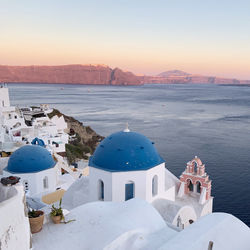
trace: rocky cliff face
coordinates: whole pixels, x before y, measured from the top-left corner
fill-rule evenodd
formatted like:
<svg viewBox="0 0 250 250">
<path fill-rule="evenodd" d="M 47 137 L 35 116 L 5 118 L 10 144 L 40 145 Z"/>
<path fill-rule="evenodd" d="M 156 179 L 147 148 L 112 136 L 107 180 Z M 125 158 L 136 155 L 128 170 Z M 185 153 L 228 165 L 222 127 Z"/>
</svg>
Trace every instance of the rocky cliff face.
<svg viewBox="0 0 250 250">
<path fill-rule="evenodd" d="M 195 75 L 191 75 L 183 76 L 170 75 L 166 77 L 158 76 L 143 76 L 141 81 L 145 84 L 150 83 L 150 84 L 157 83 L 168 84 L 172 83 L 179 84 L 177 83 L 183 84 L 187 83 L 194 84 L 250 84 L 250 80 L 241 80 L 226 78 L 213 77 L 209 76 Z"/>
<path fill-rule="evenodd" d="M 139 77 L 130 72 L 124 72 L 118 68 L 116 68 L 112 71 L 111 75 L 111 79 L 110 83 L 113 85 L 121 85 L 122 82 L 122 85 L 138 85 L 143 84 L 143 83 Z"/>
<path fill-rule="evenodd" d="M 242 80 L 223 78 L 190 74 L 179 70 L 166 71 L 156 76 L 137 76 L 130 72 L 125 72 L 118 68 L 112 69 L 110 67 L 102 65 L 75 65 L 53 66 L 10 66 L 0 65 L 0 82 L 31 83 L 56 83 L 79 84 L 88 84 L 111 85 L 138 85 L 150 83 L 161 83 L 165 84 L 172 83 L 189 83 L 222 84 L 250 84 L 250 80 Z"/>
<path fill-rule="evenodd" d="M 51 118 L 56 115 L 60 117 L 61 116 L 63 116 L 67 124 L 69 130 L 69 134 L 72 135 L 73 140 L 70 140 L 68 145 L 67 143 L 66 148 L 66 155 L 69 162 L 70 163 L 72 163 L 79 159 L 88 159 L 87 153 L 88 155 L 88 153 L 92 154 L 99 143 L 100 141 L 104 139 L 104 137 L 96 133 L 91 127 L 87 126 L 85 126 L 80 122 L 74 118 L 63 114 L 58 110 L 53 108 L 53 112 L 47 115 Z"/>
<path fill-rule="evenodd" d="M 141 84 L 140 79 L 133 74 L 129 72 L 125 72 L 117 68 L 114 70 L 107 66 L 101 65 L 75 65 L 53 66 L 10 66 L 0 65 L 0 81 L 5 82 L 12 82 L 19 83 L 17 82 L 28 83 L 60 83 L 79 84 L 83 84 L 122 85 L 136 85 Z"/>
</svg>

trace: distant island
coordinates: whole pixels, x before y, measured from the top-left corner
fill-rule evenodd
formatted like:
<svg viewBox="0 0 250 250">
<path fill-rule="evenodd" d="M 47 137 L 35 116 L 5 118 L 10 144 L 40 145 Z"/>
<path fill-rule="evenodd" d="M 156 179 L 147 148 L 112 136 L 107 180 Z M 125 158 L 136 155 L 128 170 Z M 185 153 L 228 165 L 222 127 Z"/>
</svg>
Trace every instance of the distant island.
<svg viewBox="0 0 250 250">
<path fill-rule="evenodd" d="M 59 83 L 76 84 L 110 85 L 138 85 L 159 83 L 163 84 L 178 83 L 187 83 L 194 84 L 198 83 L 207 84 L 250 84 L 250 80 L 241 80 L 229 78 L 224 78 L 213 76 L 206 76 L 195 74 L 191 74 L 178 70 L 174 70 L 163 72 L 155 76 L 142 76 L 136 75 L 131 72 L 127 72 L 117 68 L 113 69 L 105 65 L 83 65 L 75 64 L 73 65 L 47 66 L 40 66 L 36 65 L 28 66 L 16 66 L 0 65 L 0 82 L 13 83 L 50 83 L 55 84 Z"/>
</svg>

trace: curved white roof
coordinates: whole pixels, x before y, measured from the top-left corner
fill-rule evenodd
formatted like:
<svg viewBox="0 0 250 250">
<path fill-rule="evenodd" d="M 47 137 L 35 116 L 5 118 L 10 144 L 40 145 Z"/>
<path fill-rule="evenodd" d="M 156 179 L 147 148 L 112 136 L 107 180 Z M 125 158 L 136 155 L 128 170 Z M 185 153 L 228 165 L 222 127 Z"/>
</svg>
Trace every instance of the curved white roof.
<svg viewBox="0 0 250 250">
<path fill-rule="evenodd" d="M 248 227 L 241 221 L 232 215 L 224 213 L 213 213 L 200 218 L 197 222 L 196 222 L 191 225 L 184 230 L 180 232 L 174 237 L 165 243 L 159 250 L 199 250 L 208 249 L 209 240 L 213 242 L 213 250 L 234 250 L 238 249 L 243 250 L 249 250 L 250 242 L 250 228 Z"/>
<path fill-rule="evenodd" d="M 86 204 L 73 209 L 67 217 L 66 215 L 66 220 L 72 219 L 76 219 L 76 221 L 66 224 L 55 225 L 51 223 L 45 224 L 42 231 L 33 235 L 33 245 L 34 249 L 40 250 L 44 249 L 49 250 L 64 250 L 72 249 L 76 250 L 89 249 L 113 249 L 118 244 L 122 243 L 119 249 L 131 249 L 132 243 L 145 234 L 149 234 L 163 229 L 167 226 L 159 214 L 150 204 L 145 201 L 136 199 L 133 199 L 125 202 L 95 202 Z"/>
<path fill-rule="evenodd" d="M 192 218 L 194 221 L 198 219 L 197 218 L 195 211 L 193 207 L 188 205 L 181 205 L 175 202 L 168 200 L 159 198 L 159 199 L 154 200 L 152 204 L 161 215 L 167 223 L 173 224 L 176 220 L 178 216 L 179 215 L 184 214 L 188 214 L 188 216 L 185 216 L 185 218 Z M 181 222 L 184 223 L 184 221 Z M 183 219 L 183 216 L 181 216 L 182 217 Z"/>
<path fill-rule="evenodd" d="M 85 204 L 74 209 L 66 216 L 66 220 L 73 219 L 77 220 L 67 224 L 56 225 L 51 223 L 45 224 L 42 231 L 38 234 L 33 234 L 33 245 L 35 249 L 40 250 L 44 249 L 49 250 L 65 250 L 71 249 L 78 250 L 97 249 L 142 250 L 167 250 L 199 250 L 208 249 L 209 242 L 212 241 L 214 245 L 213 250 L 233 250 L 237 249 L 244 250 L 249 250 L 250 242 L 250 229 L 242 222 L 232 215 L 221 213 L 214 213 L 203 217 L 180 232 L 177 232 L 167 226 L 159 213 L 146 201 L 135 199 L 124 202 L 115 203 L 113 202 L 95 202 Z"/>
</svg>

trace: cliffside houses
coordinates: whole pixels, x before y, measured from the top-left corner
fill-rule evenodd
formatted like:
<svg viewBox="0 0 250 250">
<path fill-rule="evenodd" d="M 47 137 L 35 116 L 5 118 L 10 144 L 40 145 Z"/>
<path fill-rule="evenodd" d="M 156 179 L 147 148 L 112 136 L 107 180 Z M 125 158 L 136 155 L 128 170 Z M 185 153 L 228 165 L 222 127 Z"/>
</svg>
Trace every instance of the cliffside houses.
<svg viewBox="0 0 250 250">
<path fill-rule="evenodd" d="M 55 151 L 56 153 L 63 154 L 65 153 L 65 144 L 68 143 L 69 137 L 67 133 L 67 124 L 65 121 L 63 116 L 59 117 L 55 116 L 50 119 L 47 114 L 52 111 L 47 104 L 41 104 L 40 107 L 35 107 L 23 108 L 15 107 L 10 105 L 8 88 L 5 86 L 0 87 L 0 151 L 2 157 L 9 155 L 22 145 L 31 144 L 32 140 L 37 137 L 45 142 L 46 147 L 51 151 Z"/>
</svg>

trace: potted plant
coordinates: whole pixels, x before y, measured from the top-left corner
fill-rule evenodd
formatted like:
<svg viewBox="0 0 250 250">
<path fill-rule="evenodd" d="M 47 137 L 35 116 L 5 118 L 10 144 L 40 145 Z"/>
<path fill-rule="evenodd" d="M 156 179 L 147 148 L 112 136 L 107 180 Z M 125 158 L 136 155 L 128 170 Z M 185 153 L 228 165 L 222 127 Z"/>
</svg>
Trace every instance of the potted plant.
<svg viewBox="0 0 250 250">
<path fill-rule="evenodd" d="M 29 221 L 30 225 L 31 233 L 36 233 L 42 230 L 43 223 L 44 219 L 44 212 L 40 210 L 35 210 L 33 209 L 28 212 Z"/>
<path fill-rule="evenodd" d="M 50 214 L 52 221 L 56 224 L 58 224 L 62 221 L 60 220 L 64 220 L 64 218 L 63 211 L 61 207 L 62 199 L 60 199 L 59 206 L 59 208 L 56 208 L 53 203 L 53 205 L 52 205 Z"/>
</svg>

